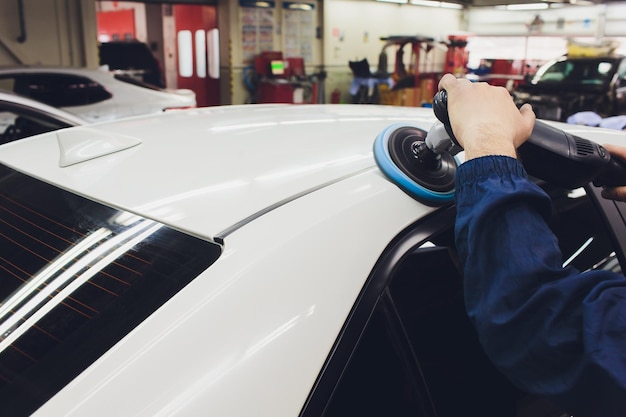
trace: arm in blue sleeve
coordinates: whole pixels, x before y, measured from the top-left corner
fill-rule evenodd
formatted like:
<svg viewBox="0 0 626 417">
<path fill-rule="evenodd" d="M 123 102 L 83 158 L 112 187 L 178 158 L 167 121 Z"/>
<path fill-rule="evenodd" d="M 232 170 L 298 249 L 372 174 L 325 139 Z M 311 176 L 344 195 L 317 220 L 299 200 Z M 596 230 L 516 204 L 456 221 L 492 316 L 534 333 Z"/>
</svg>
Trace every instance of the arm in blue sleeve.
<svg viewBox="0 0 626 417">
<path fill-rule="evenodd" d="M 457 248 L 463 265 L 466 309 L 477 330 L 482 345 L 490 359 L 515 385 L 528 392 L 548 397 L 578 417 L 626 417 L 626 279 L 621 275 L 601 270 L 582 273 L 572 268 L 562 268 L 562 256 L 556 239 L 546 222 L 550 214 L 550 198 L 535 184 L 528 180 L 523 167 L 516 159 L 498 156 L 488 156 L 467 161 L 458 168 L 456 183 L 457 217 L 455 228 Z"/>
</svg>

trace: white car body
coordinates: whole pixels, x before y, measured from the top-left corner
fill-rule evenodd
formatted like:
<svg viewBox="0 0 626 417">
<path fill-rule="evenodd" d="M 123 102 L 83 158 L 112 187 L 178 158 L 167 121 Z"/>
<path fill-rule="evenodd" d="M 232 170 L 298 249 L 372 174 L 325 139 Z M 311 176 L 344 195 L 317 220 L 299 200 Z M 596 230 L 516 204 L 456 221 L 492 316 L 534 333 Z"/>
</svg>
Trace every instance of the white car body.
<svg viewBox="0 0 626 417">
<path fill-rule="evenodd" d="M 430 109 L 348 105 L 253 105 L 195 109 L 53 132 L 0 146 L 0 163 L 78 195 L 151 219 L 198 238 L 219 244 L 223 252 L 215 262 L 38 409 L 34 416 L 221 416 L 292 417 L 299 416 L 367 280 L 385 250 L 405 229 L 440 209 L 413 200 L 381 173 L 372 156 L 372 145 L 378 133 L 391 124 L 406 123 L 428 130 L 435 120 Z M 105 151 L 103 156 L 63 154 L 56 139 L 69 137 L 80 148 L 81 138 L 120 147 L 118 151 Z M 574 133 L 605 143 L 623 141 L 622 133 L 564 124 Z"/>
<path fill-rule="evenodd" d="M 74 77 L 84 77 L 98 84 L 111 94 L 110 98 L 86 105 L 57 106 L 76 114 L 90 122 L 107 121 L 132 116 L 157 113 L 170 109 L 182 109 L 196 106 L 195 92 L 187 89 L 169 89 L 151 88 L 140 86 L 138 82 L 132 83 L 121 81 L 105 66 L 96 69 L 65 67 L 34 67 L 6 67 L 0 68 L 0 88 L 40 100 L 39 98 L 31 94 L 31 89 L 25 88 L 21 90 L 14 84 L 17 84 L 12 77 L 25 77 L 47 75 Z M 57 94 L 64 95 L 63 90 Z M 37 94 L 36 88 L 32 94 Z"/>
</svg>

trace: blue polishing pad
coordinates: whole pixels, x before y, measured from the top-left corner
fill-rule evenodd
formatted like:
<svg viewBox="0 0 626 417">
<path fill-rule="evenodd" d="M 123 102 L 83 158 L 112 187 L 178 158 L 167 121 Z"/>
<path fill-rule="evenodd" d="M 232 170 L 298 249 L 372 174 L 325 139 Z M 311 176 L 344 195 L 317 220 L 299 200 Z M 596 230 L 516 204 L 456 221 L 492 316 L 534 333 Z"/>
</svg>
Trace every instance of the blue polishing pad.
<svg viewBox="0 0 626 417">
<path fill-rule="evenodd" d="M 453 185 L 443 191 L 439 190 L 435 190 L 428 184 L 429 180 L 428 176 L 424 176 L 424 181 L 420 181 L 414 174 L 409 175 L 393 160 L 390 150 L 390 143 L 399 139 L 396 133 L 403 129 L 413 129 L 422 130 L 417 127 L 404 124 L 393 124 L 384 129 L 377 137 L 374 143 L 373 151 L 376 162 L 384 174 L 404 191 L 417 200 L 431 206 L 442 206 L 454 202 L 454 189 Z M 456 169 L 456 160 L 454 164 L 453 168 Z"/>
</svg>

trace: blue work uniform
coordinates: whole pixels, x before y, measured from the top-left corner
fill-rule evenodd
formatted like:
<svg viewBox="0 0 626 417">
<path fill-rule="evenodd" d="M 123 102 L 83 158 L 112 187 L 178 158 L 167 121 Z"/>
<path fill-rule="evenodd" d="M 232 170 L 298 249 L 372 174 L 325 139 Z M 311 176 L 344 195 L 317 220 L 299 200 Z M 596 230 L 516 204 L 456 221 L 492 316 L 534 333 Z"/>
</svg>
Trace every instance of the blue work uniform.
<svg viewBox="0 0 626 417">
<path fill-rule="evenodd" d="M 547 225 L 551 210 L 550 199 L 543 190 L 527 178 L 526 172 L 518 159 L 502 156 L 487 156 L 466 161 L 458 169 L 456 179 L 457 220 L 455 227 L 457 248 L 463 265 L 466 309 L 487 354 L 500 371 L 522 390 L 547 397 L 576 417 L 626 417 L 626 280 L 623 275 L 603 270 L 582 272 L 570 267 L 562 268 L 562 256 L 556 238 Z"/>
</svg>

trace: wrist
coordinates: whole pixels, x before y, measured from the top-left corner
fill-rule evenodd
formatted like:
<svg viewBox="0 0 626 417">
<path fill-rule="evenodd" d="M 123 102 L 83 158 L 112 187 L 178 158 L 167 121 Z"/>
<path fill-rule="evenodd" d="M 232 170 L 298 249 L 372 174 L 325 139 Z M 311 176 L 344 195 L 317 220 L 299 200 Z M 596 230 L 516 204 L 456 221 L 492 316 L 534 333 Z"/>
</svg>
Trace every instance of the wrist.
<svg viewBox="0 0 626 417">
<path fill-rule="evenodd" d="M 515 147 L 509 143 L 482 143 L 473 144 L 464 148 L 465 152 L 465 160 L 468 160 L 486 156 L 506 156 L 514 158 L 517 158 L 517 153 Z"/>
</svg>

